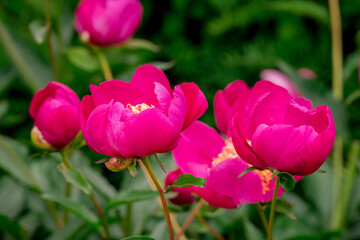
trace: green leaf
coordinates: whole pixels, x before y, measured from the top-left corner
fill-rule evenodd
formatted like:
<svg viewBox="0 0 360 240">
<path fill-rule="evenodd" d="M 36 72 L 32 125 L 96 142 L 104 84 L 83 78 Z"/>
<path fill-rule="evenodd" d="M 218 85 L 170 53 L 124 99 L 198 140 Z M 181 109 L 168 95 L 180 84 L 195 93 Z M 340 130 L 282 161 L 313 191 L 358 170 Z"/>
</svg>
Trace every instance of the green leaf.
<svg viewBox="0 0 360 240">
<path fill-rule="evenodd" d="M 28 238 L 25 231 L 20 225 L 18 222 L 12 220 L 6 216 L 2 215 L 0 215 L 0 232 L 2 231 L 8 234 L 16 240 L 21 240 L 28 239 Z"/>
<path fill-rule="evenodd" d="M 143 49 L 148 50 L 154 52 L 158 52 L 160 51 L 160 47 L 149 41 L 145 39 L 138 39 L 134 38 L 130 40 L 125 44 L 125 47 L 133 49 Z"/>
<path fill-rule="evenodd" d="M 128 166 L 128 169 L 132 177 L 136 178 L 137 174 L 136 164 L 137 164 L 136 158 L 130 166 Z"/>
<path fill-rule="evenodd" d="M 80 170 L 73 168 L 70 169 L 66 167 L 63 163 L 62 163 L 58 165 L 58 169 L 63 175 L 66 181 L 78 188 L 82 190 L 85 194 L 90 195 L 91 195 L 93 191 L 92 187 L 87 181 L 84 177 Z"/>
<path fill-rule="evenodd" d="M 99 62 L 97 58 L 88 48 L 80 46 L 76 46 L 78 47 L 71 47 L 67 50 L 66 55 L 68 59 L 72 64 L 81 69 L 88 72 L 93 72 L 99 69 L 100 69 L 100 67 Z"/>
<path fill-rule="evenodd" d="M 145 200 L 157 197 L 158 196 L 158 192 L 157 191 L 147 190 L 132 190 L 128 191 L 124 191 L 118 194 L 107 203 L 106 210 L 116 207 L 123 204 L 127 204 L 131 203 Z"/>
<path fill-rule="evenodd" d="M 265 169 L 261 169 L 253 166 L 251 167 L 250 167 L 244 170 L 243 171 L 237 178 L 239 178 L 246 174 L 248 172 L 255 170 L 260 170 L 261 171 Z"/>
<path fill-rule="evenodd" d="M 166 188 L 166 192 L 168 192 L 175 188 L 180 188 L 192 186 L 201 187 L 205 187 L 205 184 L 207 180 L 203 178 L 199 178 L 194 176 L 190 174 L 183 174 L 179 176 L 177 181 L 174 182 L 173 185 L 169 186 Z"/>
<path fill-rule="evenodd" d="M 276 206 L 276 211 L 283 214 L 293 220 L 298 220 L 292 211 L 292 210 L 296 203 L 292 204 L 282 199 L 278 199 Z"/>
<path fill-rule="evenodd" d="M 292 175 L 288 173 L 284 172 L 281 172 L 277 174 L 277 178 L 278 176 L 280 179 L 280 184 L 282 188 L 286 191 L 290 191 L 294 189 L 296 184 L 296 182 Z"/>
<path fill-rule="evenodd" d="M 32 35 L 34 39 L 37 44 L 42 44 L 44 41 L 49 28 L 47 27 L 45 23 L 39 20 L 34 20 L 36 21 L 32 21 L 29 25 L 29 28 Z"/>
<path fill-rule="evenodd" d="M 16 67 L 19 71 L 21 73 L 22 77 L 34 93 L 46 85 L 46 83 L 52 79 L 52 74 L 50 69 L 49 64 L 44 64 L 35 53 L 29 48 L 25 45 L 20 43 L 16 37 L 12 35 L 8 28 L 0 20 L 0 42 L 3 46 L 3 48 L 7 53 Z"/>
<path fill-rule="evenodd" d="M 128 237 L 121 239 L 124 240 L 155 240 L 154 238 L 143 236 L 131 236 L 133 237 Z"/>
<path fill-rule="evenodd" d="M 270 10 L 274 10 L 279 11 L 286 12 L 301 16 L 308 17 L 312 18 L 323 23 L 323 24 L 328 25 L 329 23 L 329 17 L 328 10 L 322 5 L 318 3 L 309 1 L 278 1 L 276 2 L 267 2 L 266 5 Z"/>
<path fill-rule="evenodd" d="M 58 204 L 70 211 L 82 219 L 86 222 L 93 225 L 97 225 L 99 224 L 99 220 L 95 214 L 94 214 L 87 208 L 84 205 L 61 196 L 50 194 L 44 194 L 43 193 L 42 198 L 53 202 Z"/>
</svg>

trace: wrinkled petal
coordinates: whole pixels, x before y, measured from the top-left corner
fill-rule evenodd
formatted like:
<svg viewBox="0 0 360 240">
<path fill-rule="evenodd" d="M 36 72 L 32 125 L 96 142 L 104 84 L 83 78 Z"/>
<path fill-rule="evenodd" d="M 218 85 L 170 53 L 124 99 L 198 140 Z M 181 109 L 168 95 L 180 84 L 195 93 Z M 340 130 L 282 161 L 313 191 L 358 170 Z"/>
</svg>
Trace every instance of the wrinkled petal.
<svg viewBox="0 0 360 240">
<path fill-rule="evenodd" d="M 159 107 L 159 101 L 156 94 L 155 93 L 155 83 L 161 84 L 168 92 L 172 97 L 172 91 L 169 82 L 164 73 L 164 72 L 152 65 L 147 64 L 137 68 L 135 73 L 132 78 L 130 84 L 134 85 L 137 88 L 141 91 L 149 103 L 153 104 L 154 106 Z"/>
<path fill-rule="evenodd" d="M 204 95 L 202 92 L 195 83 L 182 83 L 179 85 L 184 93 L 186 100 L 186 105 L 187 107 L 185 120 L 182 129 L 186 128 L 192 123 L 196 120 L 202 115 L 203 115 L 207 108 L 208 108 L 208 104 Z"/>
<path fill-rule="evenodd" d="M 236 80 L 234 81 L 228 85 L 226 87 L 224 90 L 224 95 L 227 102 L 231 107 L 233 104 L 239 97 L 241 95 L 245 92 L 249 90 L 249 88 L 245 81 L 240 80 Z"/>
<path fill-rule="evenodd" d="M 175 86 L 173 94 L 173 99 L 171 99 L 167 114 L 169 119 L 172 123 L 175 129 L 180 132 L 184 123 L 186 115 L 186 99 L 183 92 L 179 86 Z"/>
<path fill-rule="evenodd" d="M 212 167 L 212 162 L 214 157 L 216 157 L 221 152 L 224 145 L 224 139 L 213 129 L 202 122 L 196 121 L 185 130 L 183 132 L 177 147 L 172 151 L 175 161 L 181 170 L 186 173 L 189 173 L 197 177 L 201 177 L 203 178 L 207 176 L 207 169 Z"/>
<path fill-rule="evenodd" d="M 129 83 L 118 80 L 113 80 L 109 81 L 106 81 L 99 84 L 100 86 L 90 85 L 90 90 L 95 104 L 98 106 L 102 104 L 108 104 L 112 100 L 115 102 L 121 102 L 125 107 L 128 103 L 134 106 L 138 104 L 145 103 L 150 105 L 144 96 L 141 91 L 139 91 L 136 87 Z"/>
<path fill-rule="evenodd" d="M 225 98 L 223 91 L 219 90 L 215 95 L 213 104 L 214 106 L 214 115 L 217 128 L 220 132 L 226 135 L 227 135 L 231 118 L 231 109 Z"/>
</svg>

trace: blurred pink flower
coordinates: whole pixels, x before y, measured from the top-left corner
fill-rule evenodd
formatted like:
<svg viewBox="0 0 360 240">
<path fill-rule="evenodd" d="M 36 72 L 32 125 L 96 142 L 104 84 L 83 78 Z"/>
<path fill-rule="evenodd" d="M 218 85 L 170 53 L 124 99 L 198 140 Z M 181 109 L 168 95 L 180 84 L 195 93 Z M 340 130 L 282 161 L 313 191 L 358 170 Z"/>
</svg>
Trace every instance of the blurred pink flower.
<svg viewBox="0 0 360 240">
<path fill-rule="evenodd" d="M 236 208 L 239 204 L 265 202 L 272 199 L 275 181 L 270 179 L 272 174 L 269 170 L 259 171 L 251 171 L 239 178 L 237 177 L 250 165 L 241 159 L 237 154 L 232 143 L 231 139 L 224 140 L 220 134 L 214 129 L 201 122 L 197 121 L 183 132 L 178 145 L 172 152 L 176 163 L 179 169 L 178 174 L 188 173 L 198 177 L 207 179 L 205 188 L 197 187 L 192 187 L 182 188 L 184 190 L 198 194 L 210 204 L 216 207 L 227 208 Z M 277 195 L 280 196 L 284 191 L 281 187 Z"/>
<path fill-rule="evenodd" d="M 49 82 L 45 88 L 38 91 L 33 97 L 30 104 L 30 109 L 29 109 L 31 117 L 35 120 L 32 132 L 32 137 L 39 144 L 44 146 L 48 144 L 54 149 L 59 150 L 63 148 L 73 140 L 80 131 L 79 116 L 79 112 L 80 100 L 74 91 L 68 87 L 58 82 Z"/>
<path fill-rule="evenodd" d="M 216 125 L 220 132 L 226 135 L 230 135 L 230 125 L 232 118 L 233 112 L 232 107 L 235 102 L 240 96 L 240 95 L 249 90 L 248 85 L 243 81 L 239 80 L 235 80 L 229 84 L 225 87 L 224 91 L 220 90 L 217 91 L 213 101 L 214 109 L 214 113 Z"/>
<path fill-rule="evenodd" d="M 75 27 L 78 33 L 84 41 L 96 46 L 104 47 L 122 44 L 132 36 L 138 28 L 142 20 L 143 8 L 139 0 L 82 0 L 77 7 L 75 14 Z"/>
<path fill-rule="evenodd" d="M 298 97 L 302 96 L 302 95 L 295 84 L 283 73 L 277 70 L 271 69 L 264 69 L 260 74 L 260 78 L 263 80 L 267 80 L 273 83 L 286 89 L 292 97 Z"/>
<path fill-rule="evenodd" d="M 175 148 L 180 137 L 180 132 L 204 113 L 208 106 L 205 97 L 196 84 L 192 83 L 183 83 L 177 86 L 172 90 L 168 80 L 162 71 L 151 65 L 146 65 L 138 67 L 130 83 L 119 80 L 114 80 L 103 82 L 98 86 L 90 85 L 91 95 L 88 95 L 83 98 L 81 104 L 80 124 L 84 139 L 90 148 L 95 152 L 114 157 L 125 158 L 142 157 L 158 153 L 167 152 Z"/>
<path fill-rule="evenodd" d="M 176 193 L 177 193 L 176 196 L 169 198 L 169 201 L 174 204 L 179 205 L 187 205 L 192 203 L 195 199 L 191 192 L 186 188 L 175 188 L 170 191 Z M 168 172 L 165 178 L 165 186 L 171 186 L 178 178 L 182 174 L 181 170 L 178 169 Z"/>
<path fill-rule="evenodd" d="M 307 175 L 316 171 L 323 163 L 331 152 L 333 146 L 335 135 L 335 127 L 331 111 L 326 105 L 319 106 L 313 111 L 311 102 L 304 98 L 292 98 L 286 90 L 268 81 L 259 81 L 255 85 L 248 93 L 241 95 L 235 106 L 236 112 L 233 119 L 233 125 L 231 128 L 231 134 L 236 151 L 245 161 L 254 166 L 260 168 L 264 168 L 269 167 L 282 172 L 287 172 L 294 175 Z"/>
<path fill-rule="evenodd" d="M 304 68 L 299 68 L 298 71 L 301 77 L 308 80 L 313 80 L 317 78 L 316 72 L 315 74 L 311 69 L 307 68 L 302 67 Z"/>
</svg>

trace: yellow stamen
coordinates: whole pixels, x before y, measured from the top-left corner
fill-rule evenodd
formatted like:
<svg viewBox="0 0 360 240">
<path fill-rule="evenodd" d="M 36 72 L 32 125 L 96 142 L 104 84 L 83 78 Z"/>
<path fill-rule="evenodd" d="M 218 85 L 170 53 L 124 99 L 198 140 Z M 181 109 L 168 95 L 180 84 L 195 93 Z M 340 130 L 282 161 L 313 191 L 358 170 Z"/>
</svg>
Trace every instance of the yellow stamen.
<svg viewBox="0 0 360 240">
<path fill-rule="evenodd" d="M 271 181 L 272 172 L 268 170 L 258 171 L 260 170 L 254 170 L 259 176 L 261 180 L 262 188 L 263 195 L 264 194 L 270 190 L 269 188 L 269 185 Z"/>
<path fill-rule="evenodd" d="M 136 106 L 130 105 L 132 104 L 127 104 L 127 106 L 126 107 L 131 110 L 136 114 L 138 114 L 143 111 L 150 108 L 154 108 L 156 107 L 151 104 L 150 106 L 144 103 L 140 103 L 142 104 L 137 104 Z"/>
</svg>

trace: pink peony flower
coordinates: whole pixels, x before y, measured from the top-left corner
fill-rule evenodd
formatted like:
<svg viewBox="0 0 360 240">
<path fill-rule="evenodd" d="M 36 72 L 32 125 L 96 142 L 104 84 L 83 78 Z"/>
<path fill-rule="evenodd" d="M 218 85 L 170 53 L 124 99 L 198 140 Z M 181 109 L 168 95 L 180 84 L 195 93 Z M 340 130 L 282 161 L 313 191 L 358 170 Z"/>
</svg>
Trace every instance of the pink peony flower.
<svg viewBox="0 0 360 240">
<path fill-rule="evenodd" d="M 169 199 L 170 202 L 177 205 L 187 205 L 192 203 L 195 199 L 191 192 L 187 189 L 185 188 L 175 188 L 170 191 L 178 194 L 177 195 Z M 178 178 L 182 174 L 181 170 L 177 169 L 170 172 L 168 172 L 165 178 L 165 186 L 171 186 Z"/>
<path fill-rule="evenodd" d="M 176 163 L 181 173 L 188 173 L 197 177 L 206 178 L 207 180 L 205 188 L 197 187 L 192 187 L 182 188 L 184 190 L 198 194 L 210 204 L 216 207 L 227 208 L 236 208 L 239 204 L 263 202 L 266 202 L 272 199 L 275 183 L 271 178 L 272 173 L 268 170 L 260 171 L 257 170 L 248 172 L 240 178 L 237 177 L 246 169 L 251 166 L 241 159 L 236 152 L 230 138 L 224 140 L 220 134 L 214 129 L 201 122 L 197 121 L 183 132 L 178 145 L 172 152 Z M 278 197 L 285 191 L 280 186 Z"/>
<path fill-rule="evenodd" d="M 326 105 L 319 106 L 313 111 L 311 102 L 304 98 L 292 98 L 285 89 L 274 84 L 268 81 L 258 81 L 249 93 L 244 94 L 239 98 L 234 107 L 237 112 L 234 116 L 231 130 L 231 134 L 236 151 L 245 161 L 254 166 L 260 168 L 264 168 L 269 167 L 282 172 L 287 172 L 294 175 L 307 175 L 316 171 L 323 163 L 332 150 L 335 136 L 335 127 L 331 111 Z"/>
<path fill-rule="evenodd" d="M 121 44 L 133 36 L 133 35 L 138 28 L 142 20 L 143 8 L 139 0 L 82 0 L 77 7 L 75 14 L 75 27 L 78 33 L 85 42 L 88 42 L 96 46 L 104 47 Z"/>
<path fill-rule="evenodd" d="M 230 125 L 232 118 L 233 112 L 232 107 L 235 102 L 240 96 L 240 95 L 249 90 L 248 85 L 244 81 L 236 80 L 226 86 L 224 91 L 218 90 L 214 98 L 214 113 L 216 125 L 220 132 L 226 135 L 230 135 Z"/>
<path fill-rule="evenodd" d="M 80 114 L 81 119 L 80 124 L 84 139 L 88 145 L 93 151 L 113 157 L 125 158 L 142 157 L 158 153 L 167 152 L 175 148 L 180 137 L 180 132 L 204 113 L 208 106 L 207 102 L 204 96 L 195 83 L 183 83 L 177 86 L 172 90 L 168 81 L 165 75 L 162 71 L 151 65 L 146 65 L 138 67 L 130 83 L 119 80 L 114 80 L 103 82 L 98 86 L 90 85 L 91 94 L 84 97 L 81 103 Z"/>
<path fill-rule="evenodd" d="M 58 82 L 49 82 L 45 88 L 39 91 L 34 95 L 30 104 L 30 115 L 35 120 L 32 132 L 32 139 L 39 145 L 46 148 L 47 146 L 57 150 L 62 149 L 72 141 L 80 131 L 79 114 L 80 101 L 76 93 L 68 87 Z"/>
</svg>

